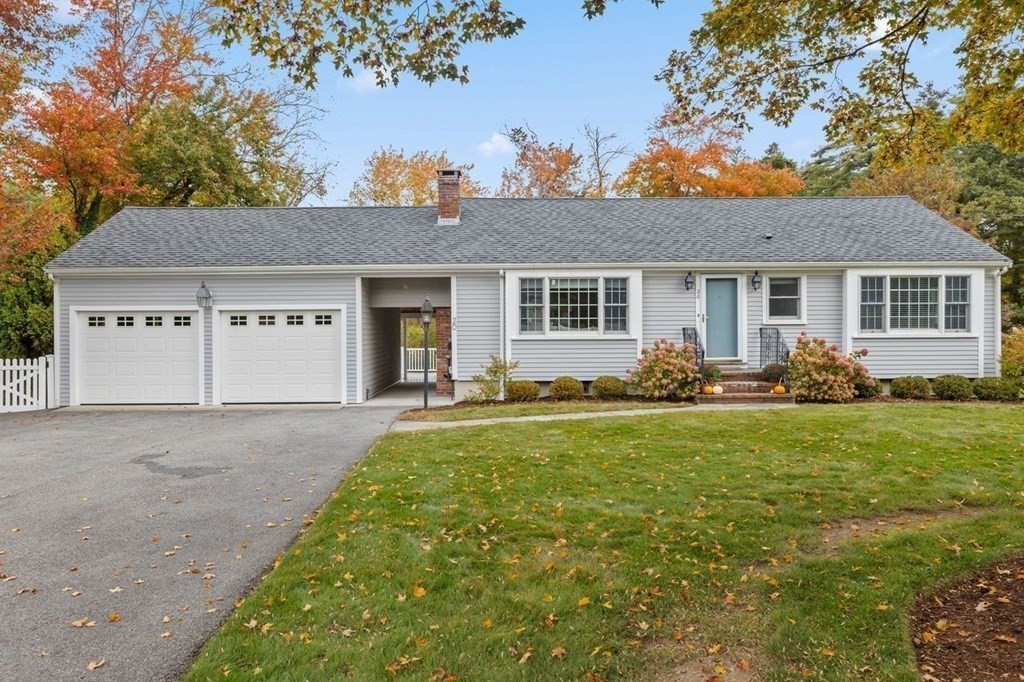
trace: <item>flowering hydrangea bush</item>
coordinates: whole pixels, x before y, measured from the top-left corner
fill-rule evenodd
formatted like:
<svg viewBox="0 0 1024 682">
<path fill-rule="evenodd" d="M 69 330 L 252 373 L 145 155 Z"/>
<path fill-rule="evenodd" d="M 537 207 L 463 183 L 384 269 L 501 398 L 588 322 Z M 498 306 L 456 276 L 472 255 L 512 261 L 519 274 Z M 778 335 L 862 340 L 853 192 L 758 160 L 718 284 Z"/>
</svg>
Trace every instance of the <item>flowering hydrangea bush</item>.
<svg viewBox="0 0 1024 682">
<path fill-rule="evenodd" d="M 839 403 L 852 401 L 857 394 L 857 386 L 874 388 L 874 381 L 859 359 L 868 354 L 866 349 L 854 352 L 848 356 L 841 353 L 837 345 L 827 345 L 826 340 L 801 334 L 796 343 L 796 349 L 789 358 L 789 370 L 790 388 L 796 399 L 807 402 Z"/>
<path fill-rule="evenodd" d="M 695 347 L 691 344 L 677 345 L 665 339 L 659 339 L 654 342 L 653 346 L 643 350 L 635 368 L 629 371 L 626 382 L 642 395 L 649 398 L 663 398 L 674 396 L 685 399 L 695 396 L 700 375 L 697 365 Z"/>
<path fill-rule="evenodd" d="M 1019 392 L 1024 392 L 1024 327 L 1015 327 L 1003 335 L 1001 363 L 1002 376 L 1015 385 Z"/>
</svg>

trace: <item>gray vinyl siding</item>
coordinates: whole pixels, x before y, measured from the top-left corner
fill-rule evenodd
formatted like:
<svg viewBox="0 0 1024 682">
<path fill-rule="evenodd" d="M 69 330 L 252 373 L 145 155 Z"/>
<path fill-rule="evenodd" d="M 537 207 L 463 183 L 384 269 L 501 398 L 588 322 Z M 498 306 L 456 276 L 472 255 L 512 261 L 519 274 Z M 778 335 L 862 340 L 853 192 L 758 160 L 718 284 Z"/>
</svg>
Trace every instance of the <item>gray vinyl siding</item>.
<svg viewBox="0 0 1024 682">
<path fill-rule="evenodd" d="M 643 273 L 642 288 L 643 322 L 642 337 L 644 346 L 651 346 L 654 341 L 662 338 L 677 342 L 681 340 L 681 328 L 696 326 L 697 297 L 697 287 L 687 292 L 684 283 L 685 271 L 677 272 L 647 272 Z"/>
<path fill-rule="evenodd" d="M 401 317 L 399 308 L 376 308 L 364 307 L 363 320 L 363 375 L 364 389 L 368 397 L 372 397 L 383 390 L 397 383 L 401 378 Z"/>
<path fill-rule="evenodd" d="M 998 355 L 1001 350 L 996 348 L 996 330 L 1000 313 L 999 306 L 996 295 L 995 276 L 986 273 L 985 278 L 984 307 L 984 329 L 980 331 L 984 334 L 984 376 L 998 376 L 1000 372 Z"/>
<path fill-rule="evenodd" d="M 203 342 L 204 382 L 203 391 L 205 404 L 209 405 L 213 403 L 213 320 L 214 320 L 212 308 L 203 311 L 204 323 L 204 337 Z"/>
<path fill-rule="evenodd" d="M 181 306 L 186 309 L 195 307 L 195 292 L 204 280 L 213 293 L 215 306 L 256 305 L 285 308 L 291 305 L 347 305 L 346 336 L 348 397 L 350 401 L 357 401 L 355 389 L 356 361 L 355 284 L 352 276 L 279 274 L 241 275 L 198 274 L 180 275 L 155 274 L 138 277 L 60 277 L 59 337 L 56 341 L 56 351 L 59 355 L 59 395 L 62 406 L 70 403 L 70 307 L 132 307 L 142 311 L 151 306 Z M 212 340 L 214 318 L 204 317 L 206 325 L 205 380 L 204 395 L 212 400 L 213 369 Z"/>
<path fill-rule="evenodd" d="M 501 355 L 500 316 L 501 310 L 500 279 L 497 272 L 485 274 L 457 275 L 456 280 L 456 301 L 453 324 L 453 337 L 455 341 L 456 353 L 454 379 L 468 381 L 490 362 L 490 355 Z"/>
<path fill-rule="evenodd" d="M 546 337 L 535 339 L 513 339 L 511 359 L 520 363 L 514 376 L 537 381 L 549 381 L 564 375 L 572 376 L 582 381 L 590 381 L 601 375 L 611 375 L 624 378 L 627 371 L 637 363 L 637 340 L 629 338 L 562 339 Z"/>
<path fill-rule="evenodd" d="M 756 292 L 748 291 L 748 306 L 747 338 L 748 364 L 753 367 L 760 367 L 760 328 L 765 327 L 775 327 L 781 330 L 790 350 L 794 350 L 798 336 L 805 331 L 808 336 L 824 338 L 828 343 L 843 344 L 843 273 L 806 274 L 806 291 L 801 293 L 806 299 L 806 318 L 804 323 L 764 322 L 764 290 Z M 764 272 L 766 288 L 768 277 L 773 275 Z M 745 277 L 748 288 L 750 275 Z"/>
<path fill-rule="evenodd" d="M 870 352 L 862 361 L 872 375 L 882 379 L 889 379 L 901 376 L 920 375 L 930 378 L 944 374 L 959 374 L 970 377 L 978 376 L 978 339 L 974 337 L 945 335 L 932 338 L 909 338 L 858 336 L 853 338 L 853 349 L 865 348 Z"/>
</svg>

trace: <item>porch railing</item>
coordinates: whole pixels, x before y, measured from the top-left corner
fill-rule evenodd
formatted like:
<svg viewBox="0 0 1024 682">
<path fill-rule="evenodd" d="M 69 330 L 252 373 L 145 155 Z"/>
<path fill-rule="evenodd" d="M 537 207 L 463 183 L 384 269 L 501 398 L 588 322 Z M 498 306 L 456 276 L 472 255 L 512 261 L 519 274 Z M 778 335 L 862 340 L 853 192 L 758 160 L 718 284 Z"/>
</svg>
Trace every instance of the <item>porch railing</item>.
<svg viewBox="0 0 1024 682">
<path fill-rule="evenodd" d="M 771 364 L 779 364 L 783 366 L 783 380 L 788 380 L 788 363 L 790 352 L 788 345 L 780 329 L 775 327 L 760 327 L 760 361 L 761 367 Z"/>
<path fill-rule="evenodd" d="M 693 327 L 682 327 L 682 340 L 683 344 L 694 344 L 698 369 L 703 378 L 705 351 L 698 328 Z"/>
<path fill-rule="evenodd" d="M 413 372 L 422 373 L 424 370 L 424 348 L 402 348 L 403 365 L 402 369 L 403 375 L 407 372 Z M 427 355 L 427 372 L 436 372 L 437 366 L 437 348 L 429 348 Z"/>
</svg>

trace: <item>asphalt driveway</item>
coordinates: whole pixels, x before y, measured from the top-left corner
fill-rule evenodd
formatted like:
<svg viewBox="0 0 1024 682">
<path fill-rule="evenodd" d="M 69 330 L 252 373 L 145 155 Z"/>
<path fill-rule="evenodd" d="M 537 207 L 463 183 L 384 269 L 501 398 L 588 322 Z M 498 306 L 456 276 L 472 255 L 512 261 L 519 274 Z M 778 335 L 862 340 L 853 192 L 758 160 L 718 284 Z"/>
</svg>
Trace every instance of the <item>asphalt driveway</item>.
<svg viewBox="0 0 1024 682">
<path fill-rule="evenodd" d="M 0 416 L 0 620 L 4 639 L 0 651 L 0 680 L 164 680 L 180 676 L 199 647 L 230 613 L 234 603 L 265 571 L 378 436 L 385 432 L 400 408 L 72 411 Z"/>
</svg>

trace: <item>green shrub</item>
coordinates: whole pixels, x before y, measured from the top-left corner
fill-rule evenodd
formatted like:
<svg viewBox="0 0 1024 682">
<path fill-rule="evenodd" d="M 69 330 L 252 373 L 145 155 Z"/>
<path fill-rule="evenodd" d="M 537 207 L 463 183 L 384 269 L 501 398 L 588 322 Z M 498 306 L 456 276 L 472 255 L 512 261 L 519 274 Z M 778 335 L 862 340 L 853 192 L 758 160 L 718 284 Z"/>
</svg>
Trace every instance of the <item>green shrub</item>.
<svg viewBox="0 0 1024 682">
<path fill-rule="evenodd" d="M 893 379 L 890 388 L 890 393 L 894 398 L 905 399 L 917 399 L 921 400 L 929 398 L 931 393 L 931 386 L 928 380 L 922 376 L 907 376 Z"/>
<path fill-rule="evenodd" d="M 627 388 L 625 383 L 622 379 L 612 376 L 600 376 L 591 383 L 591 394 L 598 398 L 620 398 L 626 395 Z"/>
<path fill-rule="evenodd" d="M 837 403 L 850 402 L 855 396 L 855 385 L 869 380 L 868 370 L 858 360 L 868 353 L 866 349 L 844 355 L 836 344 L 829 345 L 824 339 L 816 337 L 810 338 L 804 333 L 797 338 L 795 351 L 790 355 L 788 370 L 790 389 L 795 397 L 802 402 Z"/>
<path fill-rule="evenodd" d="M 785 375 L 786 369 L 785 365 L 781 364 L 768 364 L 762 368 L 761 373 L 763 380 L 767 382 L 777 383 L 780 382 Z"/>
<path fill-rule="evenodd" d="M 549 395 L 553 398 L 559 400 L 577 400 L 582 398 L 584 394 L 583 384 L 578 380 L 572 377 L 566 376 L 555 378 L 549 388 Z"/>
<path fill-rule="evenodd" d="M 973 394 L 971 383 L 966 376 L 949 374 L 936 377 L 932 383 L 932 391 L 936 397 L 942 400 L 960 401 L 970 399 Z"/>
<path fill-rule="evenodd" d="M 882 391 L 881 382 L 877 379 L 869 376 L 854 383 L 854 389 L 857 397 L 862 398 L 873 398 L 881 395 Z"/>
<path fill-rule="evenodd" d="M 1015 327 L 1003 335 L 1001 353 L 1001 373 L 1004 378 L 1015 384 L 1019 392 L 1024 392 L 1024 328 Z"/>
<path fill-rule="evenodd" d="M 714 384 L 721 380 L 723 374 L 721 370 L 718 366 L 712 364 L 703 366 L 702 377 L 705 383 Z"/>
<path fill-rule="evenodd" d="M 1006 401 L 1018 399 L 1019 394 L 1017 388 L 1013 383 L 1005 379 L 998 377 L 977 378 L 973 383 L 973 387 L 974 395 L 981 400 L 992 401 Z"/>
<path fill-rule="evenodd" d="M 528 380 L 513 380 L 508 383 L 505 393 L 505 400 L 513 402 L 526 402 L 536 400 L 540 397 L 540 386 L 536 382 Z"/>
<path fill-rule="evenodd" d="M 674 396 L 684 399 L 693 397 L 696 393 L 700 376 L 697 365 L 695 347 L 691 343 L 678 346 L 666 339 L 657 339 L 651 347 L 644 348 L 636 366 L 628 372 L 626 383 L 632 386 L 642 395 L 649 398 L 663 398 Z"/>
</svg>

